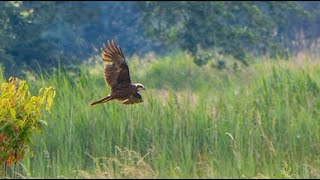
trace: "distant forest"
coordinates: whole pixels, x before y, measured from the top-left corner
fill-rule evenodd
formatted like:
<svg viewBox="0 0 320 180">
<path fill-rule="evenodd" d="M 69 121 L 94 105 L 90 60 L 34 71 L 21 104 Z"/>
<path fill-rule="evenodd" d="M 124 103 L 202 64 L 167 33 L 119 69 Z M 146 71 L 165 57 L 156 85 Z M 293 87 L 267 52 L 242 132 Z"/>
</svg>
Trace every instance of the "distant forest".
<svg viewBox="0 0 320 180">
<path fill-rule="evenodd" d="M 265 55 L 273 57 L 287 57 L 305 49 L 312 49 L 317 45 L 320 34 L 320 2 L 314 2 L 214 2 L 89 2 L 36 2 L 9 1 L 0 3 L 0 62 L 7 71 L 16 73 L 23 68 L 33 69 L 39 66 L 44 69 L 57 66 L 58 63 L 67 67 L 77 65 L 92 56 L 98 54 L 102 45 L 106 40 L 115 39 L 122 48 L 127 56 L 135 54 L 142 55 L 150 51 L 162 55 L 177 50 L 185 50 L 197 57 L 194 62 L 200 65 L 206 64 L 210 56 L 198 56 L 200 51 L 213 51 L 219 54 L 231 56 L 246 64 L 248 56 L 254 56 Z"/>
</svg>

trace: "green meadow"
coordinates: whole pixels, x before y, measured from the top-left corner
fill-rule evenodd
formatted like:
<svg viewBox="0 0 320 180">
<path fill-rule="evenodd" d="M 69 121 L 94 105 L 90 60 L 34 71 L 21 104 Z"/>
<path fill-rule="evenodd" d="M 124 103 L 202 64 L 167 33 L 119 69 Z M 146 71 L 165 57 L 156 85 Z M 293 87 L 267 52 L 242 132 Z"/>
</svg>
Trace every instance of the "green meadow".
<svg viewBox="0 0 320 180">
<path fill-rule="evenodd" d="M 92 107 L 90 103 L 108 94 L 109 90 L 103 79 L 103 63 L 98 57 L 92 62 L 83 63 L 78 71 L 68 71 L 61 67 L 54 72 L 27 73 L 26 79 L 32 94 L 37 94 L 38 88 L 53 86 L 57 92 L 51 112 L 43 112 L 42 118 L 48 122 L 42 133 L 33 137 L 34 141 L 32 146 L 33 156 L 28 154 L 17 166 L 17 178 L 320 178 L 320 64 L 312 58 L 301 58 L 288 61 L 257 58 L 249 67 L 227 68 L 219 71 L 209 65 L 200 67 L 193 63 L 193 57 L 183 52 L 179 52 L 162 58 L 156 57 L 143 58 L 132 57 L 128 61 L 132 81 L 144 84 L 146 90 L 141 92 L 144 102 L 128 106 L 122 105 L 118 100 Z M 1 75 L 1 83 L 7 80 Z M 12 175 L 12 167 L 7 173 Z"/>
</svg>

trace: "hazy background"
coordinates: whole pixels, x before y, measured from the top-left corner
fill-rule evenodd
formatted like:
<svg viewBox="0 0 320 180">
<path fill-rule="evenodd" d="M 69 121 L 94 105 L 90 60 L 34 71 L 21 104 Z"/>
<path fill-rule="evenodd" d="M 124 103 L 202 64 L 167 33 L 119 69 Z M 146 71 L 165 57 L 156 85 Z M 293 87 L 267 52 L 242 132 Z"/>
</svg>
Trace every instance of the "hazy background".
<svg viewBox="0 0 320 180">
<path fill-rule="evenodd" d="M 58 61 L 67 68 L 80 63 L 92 56 L 99 54 L 103 42 L 110 39 L 115 39 L 121 46 L 127 56 L 135 54 L 141 56 L 151 51 L 161 56 L 176 50 L 187 50 L 195 56 L 195 63 L 199 65 L 206 64 L 208 60 L 215 61 L 217 67 L 223 68 L 225 64 L 223 58 L 218 58 L 217 55 L 229 55 L 246 64 L 250 63 L 250 55 L 266 55 L 274 57 L 287 57 L 303 50 L 312 50 L 317 54 L 317 44 L 320 33 L 320 2 L 314 2 L 90 2 L 17 2 L 0 2 L 0 63 L 7 69 L 6 74 L 16 75 L 21 72 L 21 68 L 39 67 L 46 68 L 57 67 Z M 209 54 L 205 52 L 211 50 Z"/>
</svg>

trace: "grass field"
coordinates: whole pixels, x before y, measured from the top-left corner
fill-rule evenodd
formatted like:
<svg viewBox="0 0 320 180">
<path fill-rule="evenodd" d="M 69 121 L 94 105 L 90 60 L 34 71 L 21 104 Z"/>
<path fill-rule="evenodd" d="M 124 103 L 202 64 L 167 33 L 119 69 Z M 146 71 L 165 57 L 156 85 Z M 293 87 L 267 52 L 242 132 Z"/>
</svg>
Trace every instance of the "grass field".
<svg viewBox="0 0 320 180">
<path fill-rule="evenodd" d="M 106 95 L 109 91 L 104 82 L 102 62 L 84 64 L 80 72 L 66 73 L 62 69 L 52 74 L 43 73 L 39 76 L 29 74 L 27 81 L 33 92 L 41 87 L 54 86 L 57 92 L 51 114 L 45 113 L 43 117 L 49 122 L 43 133 L 34 137 L 35 142 L 32 147 L 34 157 L 27 156 L 17 168 L 21 177 L 35 178 L 320 178 L 320 65 L 313 61 L 303 59 L 288 61 L 258 60 L 249 67 L 242 67 L 236 70 L 228 69 L 219 71 L 209 67 L 199 67 L 194 64 L 191 57 L 182 52 L 162 58 L 151 58 L 141 62 L 134 57 L 129 63 L 132 81 L 143 83 L 147 90 L 141 93 L 144 99 L 143 103 L 130 106 L 125 106 L 116 101 L 93 107 L 88 104 Z"/>
</svg>

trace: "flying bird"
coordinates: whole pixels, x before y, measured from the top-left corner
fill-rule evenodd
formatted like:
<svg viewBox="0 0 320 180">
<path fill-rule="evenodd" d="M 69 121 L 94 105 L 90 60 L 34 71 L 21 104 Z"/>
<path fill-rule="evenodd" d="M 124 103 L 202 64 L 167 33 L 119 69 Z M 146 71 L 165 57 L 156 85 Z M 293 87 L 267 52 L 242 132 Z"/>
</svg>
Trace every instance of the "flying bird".
<svg viewBox="0 0 320 180">
<path fill-rule="evenodd" d="M 126 62 L 122 49 L 112 40 L 111 43 L 107 40 L 107 47 L 104 43 L 102 49 L 101 47 L 102 53 L 102 59 L 105 65 L 104 72 L 104 76 L 106 84 L 110 87 L 111 91 L 110 95 L 103 98 L 90 104 L 91 106 L 99 104 L 105 103 L 112 100 L 118 100 L 123 102 L 121 103 L 126 105 L 144 102 L 143 101 L 141 96 L 138 92 L 145 89 L 143 85 L 139 83 L 131 83 L 129 68 Z"/>
</svg>

